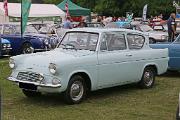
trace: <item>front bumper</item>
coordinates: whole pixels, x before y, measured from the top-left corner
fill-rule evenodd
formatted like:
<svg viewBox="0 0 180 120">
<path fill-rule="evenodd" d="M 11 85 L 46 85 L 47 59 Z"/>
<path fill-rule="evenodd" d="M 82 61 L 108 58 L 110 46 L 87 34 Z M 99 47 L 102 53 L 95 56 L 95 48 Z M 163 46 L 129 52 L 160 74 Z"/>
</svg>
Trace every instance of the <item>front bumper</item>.
<svg viewBox="0 0 180 120">
<path fill-rule="evenodd" d="M 50 84 L 44 84 L 36 82 L 22 81 L 12 77 L 8 77 L 8 80 L 12 82 L 19 83 L 21 83 L 32 84 L 38 87 L 38 86 L 41 87 L 54 88 L 60 88 L 61 86 L 61 84 L 54 85 Z"/>
<path fill-rule="evenodd" d="M 2 56 L 10 56 L 10 55 L 12 48 L 5 48 L 7 49 L 3 48 L 1 51 Z"/>
</svg>

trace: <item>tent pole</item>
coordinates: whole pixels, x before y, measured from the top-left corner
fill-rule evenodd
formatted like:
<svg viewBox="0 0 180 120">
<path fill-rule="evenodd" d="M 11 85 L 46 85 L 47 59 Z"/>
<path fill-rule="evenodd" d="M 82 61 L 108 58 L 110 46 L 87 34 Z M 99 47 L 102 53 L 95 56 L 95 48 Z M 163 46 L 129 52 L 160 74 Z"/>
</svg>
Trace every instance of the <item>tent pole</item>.
<svg viewBox="0 0 180 120">
<path fill-rule="evenodd" d="M 22 13 L 22 0 L 21 1 L 21 38 L 23 35 L 23 31 L 22 20 L 22 16 L 23 18 Z"/>
</svg>

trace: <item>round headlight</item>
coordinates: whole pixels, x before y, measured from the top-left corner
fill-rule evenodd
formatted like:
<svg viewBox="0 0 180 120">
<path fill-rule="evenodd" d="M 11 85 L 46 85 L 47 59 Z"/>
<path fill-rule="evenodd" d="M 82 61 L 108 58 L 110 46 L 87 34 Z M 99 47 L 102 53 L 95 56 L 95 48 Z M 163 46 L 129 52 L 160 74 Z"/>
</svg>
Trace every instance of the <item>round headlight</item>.
<svg viewBox="0 0 180 120">
<path fill-rule="evenodd" d="M 10 58 L 9 63 L 9 67 L 13 69 L 14 67 L 15 69 L 15 64 L 14 59 Z"/>
<path fill-rule="evenodd" d="M 11 44 L 7 44 L 7 47 L 10 48 L 11 46 Z"/>
<path fill-rule="evenodd" d="M 3 44 L 3 48 L 6 48 L 8 46 L 5 44 Z"/>
<path fill-rule="evenodd" d="M 48 45 L 49 44 L 49 40 L 47 39 L 44 40 L 45 45 Z"/>
<path fill-rule="evenodd" d="M 56 72 L 56 65 L 52 63 L 49 64 L 49 69 L 50 73 L 55 74 Z"/>
</svg>

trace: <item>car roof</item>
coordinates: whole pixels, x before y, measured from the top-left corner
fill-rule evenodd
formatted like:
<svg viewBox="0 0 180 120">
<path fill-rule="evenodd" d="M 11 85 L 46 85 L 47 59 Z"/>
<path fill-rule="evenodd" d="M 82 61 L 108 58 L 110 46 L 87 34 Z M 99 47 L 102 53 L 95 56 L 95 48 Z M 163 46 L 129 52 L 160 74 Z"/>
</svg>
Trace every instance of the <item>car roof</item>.
<svg viewBox="0 0 180 120">
<path fill-rule="evenodd" d="M 135 30 L 126 29 L 120 28 L 76 28 L 69 30 L 69 32 L 72 31 L 89 32 L 101 33 L 106 32 L 119 32 L 134 33 L 143 34 L 145 33 Z"/>
</svg>

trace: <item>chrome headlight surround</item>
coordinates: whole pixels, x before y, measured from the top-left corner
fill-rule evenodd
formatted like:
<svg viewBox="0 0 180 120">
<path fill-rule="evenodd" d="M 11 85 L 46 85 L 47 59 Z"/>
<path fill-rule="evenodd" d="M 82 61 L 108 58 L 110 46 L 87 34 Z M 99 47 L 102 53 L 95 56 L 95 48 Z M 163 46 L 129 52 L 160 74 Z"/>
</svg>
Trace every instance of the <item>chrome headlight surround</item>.
<svg viewBox="0 0 180 120">
<path fill-rule="evenodd" d="M 49 40 L 46 38 L 45 37 L 44 43 L 45 45 L 49 45 Z"/>
<path fill-rule="evenodd" d="M 11 44 L 7 44 L 6 46 L 7 48 L 11 48 Z"/>
<path fill-rule="evenodd" d="M 7 48 L 8 45 L 6 44 L 2 44 L 2 48 Z"/>
<path fill-rule="evenodd" d="M 14 59 L 10 58 L 9 61 L 9 67 L 12 69 L 16 68 L 15 67 L 15 63 Z"/>
<path fill-rule="evenodd" d="M 55 73 L 56 75 L 57 69 L 56 64 L 52 63 L 49 64 L 49 69 L 50 73 L 54 75 Z"/>
<path fill-rule="evenodd" d="M 39 39 L 43 44 L 48 45 L 49 45 L 49 41 L 48 38 L 46 38 L 40 37 Z"/>
</svg>

